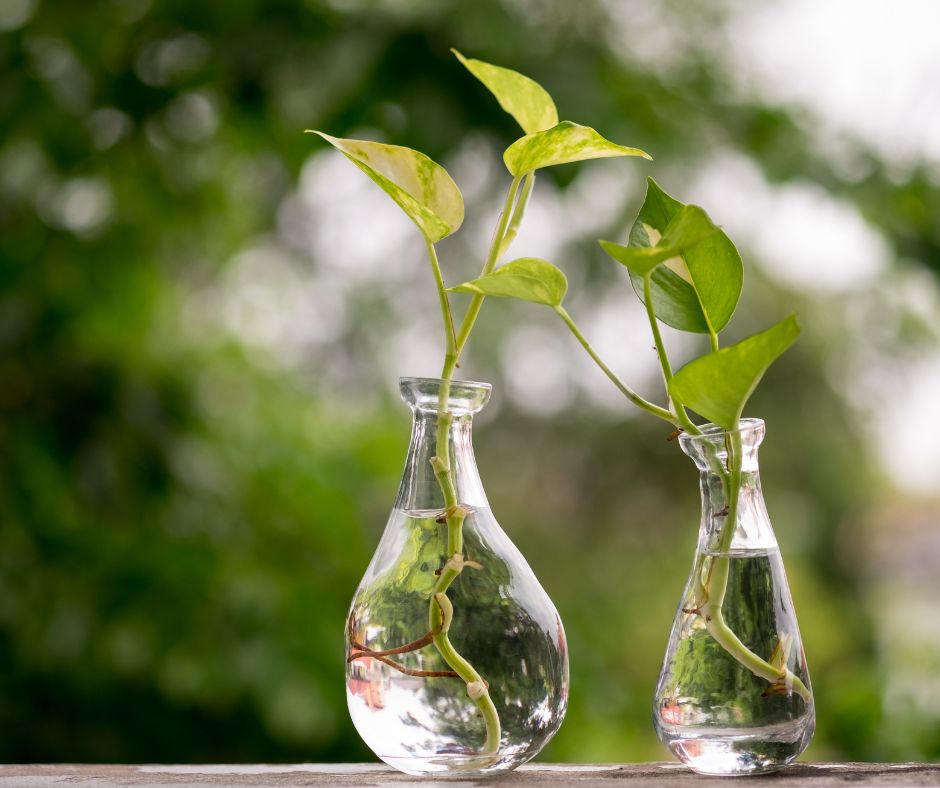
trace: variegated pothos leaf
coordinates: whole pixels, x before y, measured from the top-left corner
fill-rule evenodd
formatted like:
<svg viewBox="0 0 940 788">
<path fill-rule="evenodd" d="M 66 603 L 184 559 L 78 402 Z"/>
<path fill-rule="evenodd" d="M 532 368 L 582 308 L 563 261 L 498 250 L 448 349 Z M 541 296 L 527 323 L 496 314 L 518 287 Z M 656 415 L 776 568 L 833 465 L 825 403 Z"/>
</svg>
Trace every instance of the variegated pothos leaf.
<svg viewBox="0 0 940 788">
<path fill-rule="evenodd" d="M 603 137 L 595 129 L 568 121 L 562 121 L 550 129 L 528 134 L 512 144 L 504 153 L 504 161 L 510 173 L 517 176 L 548 166 L 591 159 L 624 156 L 639 156 L 651 160 L 649 155 L 640 149 L 618 145 Z"/>
<path fill-rule="evenodd" d="M 406 147 L 364 140 L 336 138 L 319 131 L 308 130 L 309 133 L 317 134 L 340 151 L 387 193 L 413 221 L 429 242 L 435 242 L 455 232 L 461 226 L 464 216 L 464 203 L 458 187 L 444 168 L 422 153 Z"/>
<path fill-rule="evenodd" d="M 465 58 L 457 49 L 451 49 L 453 53 L 463 65 L 489 89 L 504 110 L 513 116 L 527 134 L 549 129 L 558 123 L 558 114 L 552 98 L 544 88 L 532 79 L 515 71 L 478 60 Z"/>
</svg>

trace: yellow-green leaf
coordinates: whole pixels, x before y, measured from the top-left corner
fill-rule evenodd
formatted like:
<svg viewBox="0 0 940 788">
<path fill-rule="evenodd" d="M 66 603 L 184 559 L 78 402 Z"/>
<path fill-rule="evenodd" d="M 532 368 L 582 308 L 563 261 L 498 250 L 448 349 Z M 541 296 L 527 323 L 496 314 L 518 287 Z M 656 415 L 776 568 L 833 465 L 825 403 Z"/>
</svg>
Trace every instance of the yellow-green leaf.
<svg viewBox="0 0 940 788">
<path fill-rule="evenodd" d="M 672 399 L 690 408 L 726 430 L 735 429 L 747 401 L 770 364 L 792 344 L 801 332 L 795 315 L 791 315 L 779 323 L 738 343 L 694 360 L 677 371 L 667 384 Z"/>
<path fill-rule="evenodd" d="M 607 140 L 592 128 L 567 121 L 562 121 L 550 129 L 528 134 L 512 144 L 504 153 L 504 162 L 512 175 L 517 176 L 537 169 L 564 163 L 600 158 L 627 156 L 638 156 L 651 159 L 649 155 L 640 149 L 622 146 Z"/>
<path fill-rule="evenodd" d="M 492 273 L 449 289 L 450 291 L 513 298 L 554 307 L 560 306 L 567 291 L 567 280 L 563 272 L 549 262 L 536 258 L 520 258 L 504 265 Z"/>
<path fill-rule="evenodd" d="M 558 114 L 551 96 L 535 81 L 515 71 L 490 64 L 480 60 L 465 58 L 457 49 L 451 49 L 453 53 L 464 66 L 481 82 L 486 86 L 506 112 L 513 116 L 527 134 L 549 129 L 558 123 Z"/>
<path fill-rule="evenodd" d="M 455 232 L 461 226 L 464 216 L 464 206 L 461 192 L 445 169 L 425 155 L 410 148 L 370 141 L 336 138 L 315 129 L 307 132 L 317 134 L 340 151 L 386 192 L 414 222 L 425 237 L 433 243 Z"/>
</svg>

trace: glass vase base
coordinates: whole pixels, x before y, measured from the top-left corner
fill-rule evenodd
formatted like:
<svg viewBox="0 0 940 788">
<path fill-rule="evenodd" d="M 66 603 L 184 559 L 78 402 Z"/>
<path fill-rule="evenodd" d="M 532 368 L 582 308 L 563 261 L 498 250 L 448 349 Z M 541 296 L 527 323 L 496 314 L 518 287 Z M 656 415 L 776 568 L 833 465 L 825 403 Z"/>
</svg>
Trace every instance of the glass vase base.
<svg viewBox="0 0 940 788">
<path fill-rule="evenodd" d="M 446 779 L 462 780 L 492 776 L 512 770 L 526 762 L 533 756 L 529 753 L 497 754 L 492 755 L 474 754 L 469 755 L 455 754 L 443 754 L 432 757 L 413 757 L 379 756 L 382 761 L 393 768 L 406 774 L 419 777 L 432 775 L 439 779 Z"/>
<path fill-rule="evenodd" d="M 664 726 L 660 730 L 660 737 L 678 759 L 698 774 L 717 776 L 740 776 L 764 774 L 776 771 L 791 763 L 805 748 L 812 734 L 812 725 L 803 719 L 785 723 L 755 728 L 722 730 L 713 728 L 703 729 L 699 727 Z"/>
</svg>

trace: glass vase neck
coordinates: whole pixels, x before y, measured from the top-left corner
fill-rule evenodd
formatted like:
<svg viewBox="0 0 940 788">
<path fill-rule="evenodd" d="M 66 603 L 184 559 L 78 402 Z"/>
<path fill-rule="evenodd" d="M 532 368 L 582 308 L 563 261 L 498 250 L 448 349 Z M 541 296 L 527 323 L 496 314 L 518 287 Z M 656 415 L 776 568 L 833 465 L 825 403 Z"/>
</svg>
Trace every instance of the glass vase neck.
<svg viewBox="0 0 940 788">
<path fill-rule="evenodd" d="M 766 432 L 762 419 L 741 419 L 738 430 L 728 431 L 714 424 L 703 425 L 701 435 L 683 434 L 680 438 L 680 447 L 695 463 L 700 472 L 702 507 L 698 549 L 710 554 L 729 552 L 736 553 L 777 549 L 777 542 L 763 498 L 758 465 L 758 449 Z"/>
<path fill-rule="evenodd" d="M 407 511 L 443 511 L 445 507 L 444 495 L 431 462 L 441 449 L 446 449 L 459 504 L 485 509 L 488 505 L 478 471 L 472 445 L 472 416 L 484 407 L 491 393 L 491 386 L 485 383 L 409 377 L 400 379 L 401 397 L 413 412 L 412 434 L 395 508 Z M 438 440 L 443 429 L 447 433 L 445 441 Z"/>
<path fill-rule="evenodd" d="M 730 431 L 714 424 L 701 425 L 701 436 L 684 433 L 680 436 L 679 442 L 682 449 L 696 464 L 702 472 L 716 472 L 716 461 L 722 469 L 731 470 L 730 460 L 738 442 L 740 446 L 742 471 L 758 471 L 758 449 L 765 435 L 765 424 L 761 418 L 740 419 L 738 429 Z"/>
</svg>

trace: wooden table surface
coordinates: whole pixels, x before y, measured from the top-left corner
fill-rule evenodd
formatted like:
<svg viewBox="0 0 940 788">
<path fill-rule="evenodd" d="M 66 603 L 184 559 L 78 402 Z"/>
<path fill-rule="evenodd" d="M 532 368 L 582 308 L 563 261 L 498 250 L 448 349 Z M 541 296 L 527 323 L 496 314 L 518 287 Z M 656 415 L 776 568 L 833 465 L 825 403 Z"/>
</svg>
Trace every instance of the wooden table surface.
<svg viewBox="0 0 940 788">
<path fill-rule="evenodd" d="M 417 778 L 395 772 L 380 764 L 213 765 L 0 765 L 0 788 L 33 788 L 37 786 L 58 785 L 70 788 L 101 788 L 109 786 L 199 786 L 214 785 L 237 786 L 418 786 L 422 787 L 468 785 L 512 786 L 573 785 L 582 788 L 613 788 L 620 783 L 634 786 L 715 785 L 720 779 L 696 776 L 678 763 L 612 764 L 604 765 L 535 763 L 524 766 L 509 774 L 484 780 L 455 781 L 432 778 Z M 769 776 L 731 779 L 735 786 L 760 784 L 767 788 L 851 786 L 940 786 L 940 764 L 801 763 Z"/>
</svg>

